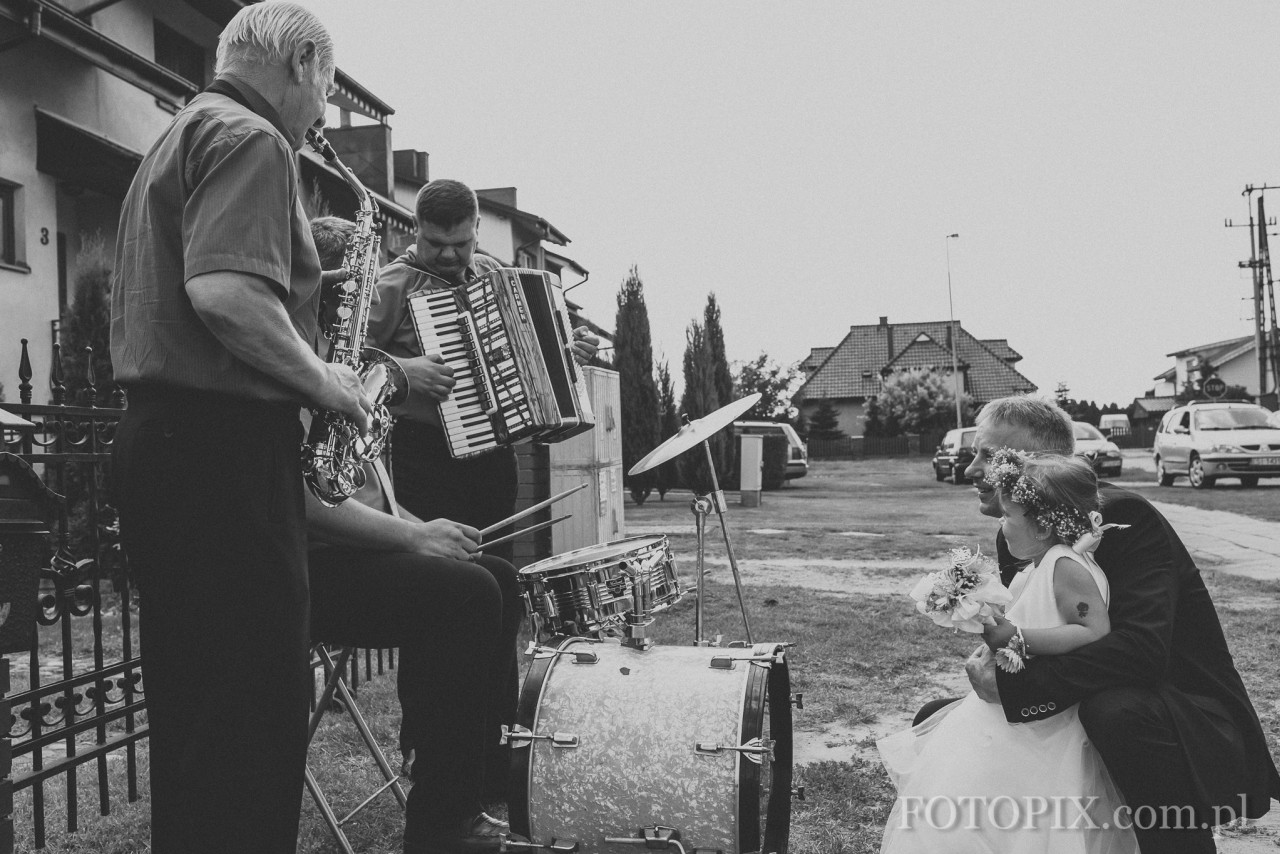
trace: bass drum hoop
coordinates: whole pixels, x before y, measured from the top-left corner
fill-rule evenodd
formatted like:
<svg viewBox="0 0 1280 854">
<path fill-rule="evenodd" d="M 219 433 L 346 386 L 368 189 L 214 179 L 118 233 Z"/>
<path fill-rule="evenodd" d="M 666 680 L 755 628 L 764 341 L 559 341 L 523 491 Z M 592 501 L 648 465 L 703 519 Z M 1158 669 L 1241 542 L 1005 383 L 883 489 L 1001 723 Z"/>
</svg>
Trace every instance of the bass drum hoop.
<svg viewBox="0 0 1280 854">
<path fill-rule="evenodd" d="M 762 701 L 761 682 L 766 682 L 770 726 L 769 737 L 774 741 L 771 788 L 766 813 L 763 840 L 760 831 L 760 781 L 763 768 L 743 758 L 739 763 L 738 796 L 739 829 L 738 854 L 788 854 L 793 775 L 793 737 L 789 671 L 785 656 L 768 666 L 754 665 L 748 682 L 741 737 L 743 745 L 752 738 L 764 738 L 763 723 L 766 704 Z M 509 806 L 509 823 L 513 833 L 530 838 L 529 786 L 533 749 L 512 750 L 511 799 Z M 550 655 L 534 660 L 521 688 L 516 720 L 517 725 L 532 731 L 550 672 L 561 656 Z M 576 643 L 600 643 L 594 639 L 574 636 L 555 636 L 546 645 L 555 650 L 564 650 Z"/>
<path fill-rule="evenodd" d="M 754 738 L 764 738 L 763 721 L 766 706 L 760 699 L 766 696 L 769 716 L 769 737 L 773 742 L 773 759 L 770 766 L 771 778 L 763 838 L 760 832 L 760 785 L 764 767 L 744 758 L 739 764 L 739 853 L 744 854 L 760 851 L 764 854 L 788 854 L 793 775 L 793 735 L 789 671 L 786 659 L 781 657 L 768 667 L 753 664 L 747 692 L 743 721 L 742 745 Z"/>
</svg>

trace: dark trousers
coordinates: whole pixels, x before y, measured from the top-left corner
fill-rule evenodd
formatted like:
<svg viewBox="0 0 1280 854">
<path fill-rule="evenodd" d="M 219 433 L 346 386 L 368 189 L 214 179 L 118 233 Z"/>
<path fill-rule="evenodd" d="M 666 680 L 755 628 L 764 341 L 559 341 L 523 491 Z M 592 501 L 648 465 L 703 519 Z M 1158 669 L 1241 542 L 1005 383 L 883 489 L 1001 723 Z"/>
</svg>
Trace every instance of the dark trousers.
<svg viewBox="0 0 1280 854">
<path fill-rule="evenodd" d="M 398 504 L 425 522 L 441 517 L 482 529 L 513 514 L 519 485 L 515 451 L 507 446 L 476 457 L 460 460 L 451 457 L 443 432 L 435 427 L 406 419 L 397 420 L 392 440 L 392 475 Z M 518 685 L 515 641 L 523 611 L 519 603 L 520 589 L 516 575 L 497 577 L 505 601 L 502 635 L 510 638 L 506 665 L 493 672 L 492 706 L 486 711 L 491 733 L 496 733 L 500 724 L 515 721 Z M 490 744 L 486 757 L 484 796 L 486 802 L 507 801 L 511 749 Z M 401 673 L 420 673 L 428 664 L 416 650 L 402 650 Z M 413 730 L 411 707 L 406 707 L 401 736 L 402 751 L 410 750 L 418 736 Z M 513 558 L 513 545 L 510 541 L 484 553 L 511 562 Z M 497 537 L 510 530 L 494 533 Z"/>
<path fill-rule="evenodd" d="M 312 631 L 316 640 L 369 647 L 399 647 L 398 686 L 405 731 L 415 733 L 410 745 L 416 752 L 405 829 L 406 851 L 433 837 L 454 832 L 481 809 L 482 764 L 477 758 L 497 747 L 499 721 L 489 719 L 499 681 L 493 675 L 510 661 L 515 639 L 503 627 L 504 587 L 515 586 L 515 569 L 500 559 L 482 556 L 474 563 L 402 553 L 370 552 L 328 546 L 311 551 Z"/>
<path fill-rule="evenodd" d="M 1214 854 L 1211 825 L 1232 819 L 1226 812 L 1218 814 L 1196 794 L 1181 740 L 1165 701 L 1156 693 L 1146 688 L 1128 687 L 1101 691 L 1080 703 L 1080 719 L 1131 810 L 1135 833 L 1143 854 Z M 1227 768 L 1242 768 L 1245 764 L 1244 744 L 1225 709 L 1205 710 L 1218 716 L 1222 724 L 1215 732 L 1237 732 L 1235 743 L 1221 744 L 1219 760 Z"/>
<path fill-rule="evenodd" d="M 115 441 L 112 490 L 120 512 L 123 542 L 140 595 L 140 630 L 149 731 L 152 851 L 161 854 L 295 851 L 300 810 L 311 687 L 307 665 L 309 631 L 304 502 L 298 450 L 301 436 L 297 410 L 212 395 L 133 389 Z"/>
<path fill-rule="evenodd" d="M 432 426 L 402 418 L 397 420 L 392 439 L 392 474 L 397 499 L 400 505 L 425 522 L 441 517 L 482 529 L 511 515 L 514 511 L 518 487 L 518 475 L 515 451 L 509 447 L 502 447 L 476 457 L 459 460 L 451 458 L 443 432 Z M 487 553 L 512 562 L 513 548 L 510 541 Z M 499 536 L 508 531 L 494 533 Z"/>
</svg>

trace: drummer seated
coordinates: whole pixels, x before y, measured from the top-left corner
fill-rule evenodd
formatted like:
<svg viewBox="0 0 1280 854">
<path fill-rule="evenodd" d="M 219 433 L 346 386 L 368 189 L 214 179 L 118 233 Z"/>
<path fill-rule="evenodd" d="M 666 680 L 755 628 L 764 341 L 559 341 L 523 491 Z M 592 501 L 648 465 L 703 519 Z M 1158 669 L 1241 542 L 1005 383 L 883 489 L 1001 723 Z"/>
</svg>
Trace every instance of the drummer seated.
<svg viewBox="0 0 1280 854">
<path fill-rule="evenodd" d="M 478 553 L 480 536 L 474 528 L 442 519 L 424 522 L 398 510 L 382 464 L 366 466 L 366 485 L 354 497 L 330 509 L 307 493 L 312 635 L 318 641 L 371 648 L 400 647 L 397 686 L 402 712 L 401 749 L 417 756 L 408 772 L 413 782 L 406 809 L 405 852 L 496 850 L 507 825 L 484 813 L 484 788 L 505 789 L 510 764 L 498 743 L 501 721 L 496 710 L 512 705 L 503 695 L 512 685 L 513 652 L 524 609 L 516 569 L 503 560 Z"/>
</svg>

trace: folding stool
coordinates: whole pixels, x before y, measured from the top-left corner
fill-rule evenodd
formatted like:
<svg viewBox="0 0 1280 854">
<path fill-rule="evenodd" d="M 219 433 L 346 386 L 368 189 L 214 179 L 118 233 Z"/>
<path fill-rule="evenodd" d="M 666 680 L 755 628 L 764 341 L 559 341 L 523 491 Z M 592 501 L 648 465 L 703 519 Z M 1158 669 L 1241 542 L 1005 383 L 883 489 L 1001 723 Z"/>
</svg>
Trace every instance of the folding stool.
<svg viewBox="0 0 1280 854">
<path fill-rule="evenodd" d="M 346 670 L 354 652 L 354 647 L 348 646 L 337 647 L 338 652 L 336 660 L 327 644 L 319 643 L 312 646 L 311 667 L 322 666 L 325 675 L 324 688 L 310 716 L 308 743 L 313 739 L 321 719 L 327 710 L 339 706 L 345 709 L 355 725 L 386 782 L 343 818 L 339 820 L 321 789 L 309 766 L 305 769 L 305 782 L 307 788 L 344 854 L 355 854 L 344 830 L 345 825 L 382 793 L 390 789 L 404 810 L 408 800 L 398 774 L 393 770 L 356 703 L 345 677 Z"/>
</svg>

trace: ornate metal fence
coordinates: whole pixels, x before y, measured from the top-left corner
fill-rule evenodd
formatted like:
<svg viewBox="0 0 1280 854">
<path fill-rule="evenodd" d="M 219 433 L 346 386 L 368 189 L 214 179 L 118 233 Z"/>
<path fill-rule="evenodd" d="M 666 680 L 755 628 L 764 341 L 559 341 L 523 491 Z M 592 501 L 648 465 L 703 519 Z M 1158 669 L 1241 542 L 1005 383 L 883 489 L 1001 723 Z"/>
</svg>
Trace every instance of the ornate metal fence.
<svg viewBox="0 0 1280 854">
<path fill-rule="evenodd" d="M 6 684 L 0 715 L 8 713 L 8 734 L 0 748 L 0 765 L 10 771 L 0 783 L 0 800 L 7 814 L 0 825 L 0 851 L 13 851 L 14 832 L 12 810 L 14 796 L 30 790 L 30 845 L 43 848 L 46 840 L 46 809 L 60 807 L 68 831 L 77 831 L 82 800 L 96 800 L 99 814 L 110 814 L 113 794 L 108 783 L 112 764 L 123 763 L 125 798 L 138 798 L 138 741 L 146 736 L 141 663 L 138 652 L 136 600 L 128 582 L 127 565 L 120 550 L 115 515 L 105 497 L 111 444 L 124 402 L 119 392 L 109 407 L 97 406 L 91 359 L 85 377 L 76 378 L 84 402 L 68 399 L 59 349 L 55 344 L 48 405 L 32 404 L 31 367 L 24 338 L 19 376 L 19 403 L 0 407 L 29 424 L 6 426 L 0 446 L 12 471 L 16 466 L 33 473 L 55 495 L 45 503 L 48 535 L 42 538 L 44 547 L 9 556 L 11 561 L 38 561 L 37 602 L 29 632 L 24 651 L 0 660 Z M 23 567 L 10 562 L 5 574 L 12 575 Z M 10 491 L 22 492 L 22 484 L 10 481 Z M 22 611 L 16 601 L 11 613 Z"/>
<path fill-rule="evenodd" d="M 7 737 L 0 739 L 0 854 L 13 854 L 15 839 L 14 798 L 31 827 L 22 831 L 23 841 L 35 848 L 45 847 L 50 823 L 65 817 L 66 832 L 79 831 L 81 806 L 96 803 L 98 815 L 109 815 L 122 796 L 131 802 L 139 798 L 140 743 L 147 735 L 142 659 L 138 643 L 139 597 L 130 584 L 126 557 L 120 547 L 117 519 L 108 494 L 111 447 L 126 400 L 118 388 L 107 406 L 99 406 L 91 358 L 84 359 L 87 374 L 66 385 L 59 346 L 54 345 L 48 405 L 32 404 L 32 369 L 23 338 L 18 403 L 0 404 L 0 477 L 0 591 L 10 592 L 12 579 L 31 576 L 30 595 L 0 596 L 0 721 L 8 720 Z M 348 682 L 354 692 L 362 676 L 366 680 L 395 668 L 395 650 L 362 649 L 351 660 Z M 39 493 L 40 523 L 14 519 L 4 508 L 22 505 L 25 492 Z M 20 636 L 15 644 L 5 642 L 16 631 Z"/>
</svg>

